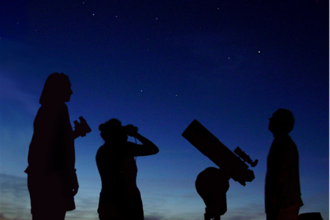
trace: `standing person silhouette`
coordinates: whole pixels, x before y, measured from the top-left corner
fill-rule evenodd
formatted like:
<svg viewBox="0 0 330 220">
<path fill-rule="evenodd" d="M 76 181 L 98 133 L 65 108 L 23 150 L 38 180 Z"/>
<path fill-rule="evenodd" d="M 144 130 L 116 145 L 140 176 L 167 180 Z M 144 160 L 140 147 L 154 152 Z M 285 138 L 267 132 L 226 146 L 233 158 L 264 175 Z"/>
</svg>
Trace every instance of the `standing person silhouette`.
<svg viewBox="0 0 330 220">
<path fill-rule="evenodd" d="M 294 118 L 291 112 L 286 109 L 278 109 L 269 120 L 269 130 L 274 134 L 274 139 L 269 152 L 267 162 L 267 169 L 265 185 L 265 211 L 267 216 L 267 220 L 297 220 L 300 208 L 303 204 L 301 197 L 299 174 L 299 159 L 297 147 L 289 135 L 294 126 Z"/>
<path fill-rule="evenodd" d="M 71 85 L 68 76 L 62 73 L 53 73 L 47 78 L 39 102 L 41 105 L 35 118 L 34 123 L 34 131 L 29 148 L 28 159 L 28 166 L 25 171 L 28 177 L 28 188 L 30 195 L 32 220 L 64 220 L 66 211 L 70 211 L 75 209 L 74 196 L 77 192 L 79 187 L 75 167 L 75 158 L 74 139 L 78 137 L 86 134 L 80 124 L 76 124 L 74 132 L 71 125 L 67 106 L 64 102 L 69 102 L 72 94 Z"/>
<path fill-rule="evenodd" d="M 132 125 L 123 126 L 119 120 L 115 119 L 111 119 L 98 127 L 101 132 L 101 136 L 105 142 L 98 150 L 96 156 L 96 161 L 102 183 L 102 189 L 100 195 L 98 210 L 100 220 L 143 220 L 144 218 L 143 206 L 140 192 L 136 184 L 137 170 L 137 166 L 134 157 L 139 156 L 144 156 L 156 154 L 159 152 L 158 147 L 137 132 L 138 128 Z M 142 145 L 127 141 L 129 135 L 141 141 Z"/>
</svg>

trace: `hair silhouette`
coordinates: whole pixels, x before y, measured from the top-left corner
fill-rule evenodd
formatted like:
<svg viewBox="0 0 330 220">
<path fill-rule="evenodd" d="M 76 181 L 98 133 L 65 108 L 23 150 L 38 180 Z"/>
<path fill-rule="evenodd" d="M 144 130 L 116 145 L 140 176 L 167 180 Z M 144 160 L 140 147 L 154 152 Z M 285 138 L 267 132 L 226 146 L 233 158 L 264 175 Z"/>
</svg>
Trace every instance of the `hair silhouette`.
<svg viewBox="0 0 330 220">
<path fill-rule="evenodd" d="M 99 125 L 99 129 L 101 132 L 100 134 L 103 140 L 106 141 L 118 141 L 119 135 L 125 135 L 125 133 L 123 134 L 122 130 L 121 132 L 122 126 L 121 122 L 117 119 L 112 119 L 102 124 Z M 123 140 L 124 141 L 128 140 L 127 139 Z M 127 135 L 126 136 L 127 138 Z"/>
<path fill-rule="evenodd" d="M 100 195 L 98 210 L 100 220 L 114 219 L 129 220 L 134 219 L 139 220 L 143 220 L 144 218 L 143 206 L 140 192 L 136 184 L 137 170 L 137 166 L 134 157 L 139 156 L 145 156 L 158 153 L 158 148 L 150 141 L 138 133 L 138 128 L 132 125 L 123 126 L 119 120 L 115 119 L 111 119 L 98 127 L 101 132 L 101 136 L 105 142 L 98 150 L 96 156 L 96 161 L 102 183 L 102 187 Z M 142 145 L 127 141 L 129 135 L 141 141 Z"/>
<path fill-rule="evenodd" d="M 71 93 L 72 95 L 72 91 L 68 91 L 71 85 L 70 80 L 69 82 L 69 77 L 63 73 L 52 73 L 46 80 L 42 93 L 38 102 L 42 105 L 49 103 L 65 102 L 66 100 L 65 99 L 67 95 L 67 93 Z"/>
</svg>

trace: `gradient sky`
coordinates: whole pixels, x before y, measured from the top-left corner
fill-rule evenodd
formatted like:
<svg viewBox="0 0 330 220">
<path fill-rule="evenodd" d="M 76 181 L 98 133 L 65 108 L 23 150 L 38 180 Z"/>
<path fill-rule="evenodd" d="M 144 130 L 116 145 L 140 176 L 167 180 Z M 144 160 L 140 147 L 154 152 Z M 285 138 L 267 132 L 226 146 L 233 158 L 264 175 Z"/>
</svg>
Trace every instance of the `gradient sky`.
<svg viewBox="0 0 330 220">
<path fill-rule="evenodd" d="M 27 163 L 28 148 L 33 132 L 33 120 L 40 105 L 38 101 L 46 78 L 53 72 L 63 72 L 68 75 L 72 84 L 73 96 L 68 104 L 71 122 L 83 115 L 93 130 L 87 137 L 76 139 L 76 166 L 80 187 L 76 199 L 77 209 L 67 214 L 67 219 L 97 219 L 98 196 L 101 188 L 101 184 L 95 161 L 96 152 L 103 142 L 99 135 L 98 125 L 112 118 L 118 118 L 124 124 L 133 124 L 139 127 L 140 133 L 155 143 L 161 151 L 155 156 L 137 158 L 138 169 L 138 186 L 142 195 L 146 220 L 198 220 L 203 219 L 205 205 L 195 190 L 194 182 L 199 172 L 214 164 L 180 135 L 195 118 L 200 122 L 232 151 L 238 146 L 259 163 L 254 169 L 256 179 L 244 187 L 231 179 L 227 197 L 228 212 L 223 216 L 223 220 L 265 220 L 264 205 L 264 182 L 266 170 L 266 159 L 273 137 L 267 129 L 269 117 L 279 108 L 287 108 L 293 112 L 297 123 L 291 135 L 299 149 L 302 198 L 305 205 L 300 209 L 300 213 L 311 212 L 320 212 L 325 220 L 329 219 L 329 8 L 327 0 L 278 0 L 274 1 L 250 0 L 179 0 L 175 1 L 127 0 L 25 0 L 3 0 L 0 4 L 0 114 L 0 219 L 31 220 L 25 170 Z"/>
</svg>

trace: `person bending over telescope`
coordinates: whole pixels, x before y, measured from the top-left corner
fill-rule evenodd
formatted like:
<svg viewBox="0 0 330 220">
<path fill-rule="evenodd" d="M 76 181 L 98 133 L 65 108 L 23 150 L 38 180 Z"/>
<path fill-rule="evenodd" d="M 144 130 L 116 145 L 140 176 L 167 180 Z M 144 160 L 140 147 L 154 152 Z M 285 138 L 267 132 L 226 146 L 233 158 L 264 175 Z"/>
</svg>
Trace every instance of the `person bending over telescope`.
<svg viewBox="0 0 330 220">
<path fill-rule="evenodd" d="M 115 119 L 111 119 L 98 127 L 101 132 L 101 136 L 105 142 L 98 150 L 96 156 L 96 161 L 102 183 L 102 189 L 100 194 L 98 210 L 100 220 L 143 220 L 144 218 L 143 206 L 139 189 L 136 184 L 137 170 L 137 166 L 134 157 L 139 156 L 144 156 L 156 154 L 159 152 L 158 147 L 146 138 L 138 133 L 138 128 L 132 125 L 123 126 L 119 120 Z M 142 144 L 137 144 L 127 141 L 129 135 L 139 140 Z"/>
</svg>

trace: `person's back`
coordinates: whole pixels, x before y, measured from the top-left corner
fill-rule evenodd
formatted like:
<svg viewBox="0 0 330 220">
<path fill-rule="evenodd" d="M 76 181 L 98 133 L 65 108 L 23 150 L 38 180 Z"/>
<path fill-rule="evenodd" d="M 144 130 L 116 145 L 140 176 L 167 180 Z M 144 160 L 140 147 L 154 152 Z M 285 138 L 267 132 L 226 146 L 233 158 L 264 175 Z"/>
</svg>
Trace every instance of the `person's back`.
<svg viewBox="0 0 330 220">
<path fill-rule="evenodd" d="M 102 183 L 102 188 L 101 192 L 104 194 L 118 194 L 119 192 L 122 194 L 138 194 L 138 189 L 136 183 L 137 171 L 137 166 L 133 155 L 128 151 L 122 149 L 129 148 L 134 148 L 135 143 L 127 142 L 120 146 L 105 144 L 101 146 L 97 152 L 96 157 L 97 166 L 99 171 Z"/>
<path fill-rule="evenodd" d="M 122 156 L 117 152 L 113 150 L 110 147 L 103 145 L 98 149 L 96 156 L 96 161 L 98 170 L 100 174 L 100 176 L 102 183 L 102 187 L 101 192 L 104 194 L 111 194 L 119 191 L 122 186 L 121 168 L 120 166 L 122 158 Z"/>
</svg>

